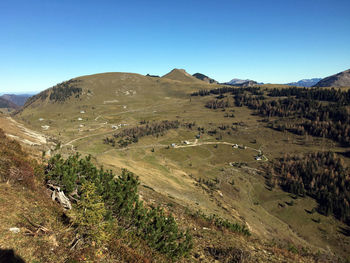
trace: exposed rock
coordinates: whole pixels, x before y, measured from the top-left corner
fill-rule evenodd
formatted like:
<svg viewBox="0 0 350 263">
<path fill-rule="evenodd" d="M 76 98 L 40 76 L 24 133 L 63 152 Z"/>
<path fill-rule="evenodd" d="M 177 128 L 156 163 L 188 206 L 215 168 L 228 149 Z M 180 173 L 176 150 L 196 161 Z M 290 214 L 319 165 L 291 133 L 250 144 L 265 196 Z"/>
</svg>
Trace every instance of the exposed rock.
<svg viewBox="0 0 350 263">
<path fill-rule="evenodd" d="M 20 231 L 20 229 L 16 227 L 11 227 L 13 228 L 9 228 L 9 232 L 10 231 L 13 233 L 19 233 Z"/>
</svg>

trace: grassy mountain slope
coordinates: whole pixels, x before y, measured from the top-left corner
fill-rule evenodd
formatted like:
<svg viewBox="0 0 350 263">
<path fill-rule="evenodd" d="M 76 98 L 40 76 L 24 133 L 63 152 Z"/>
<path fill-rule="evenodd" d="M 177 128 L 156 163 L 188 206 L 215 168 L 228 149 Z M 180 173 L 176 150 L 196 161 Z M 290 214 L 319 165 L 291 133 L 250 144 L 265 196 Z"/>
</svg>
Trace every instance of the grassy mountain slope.
<svg viewBox="0 0 350 263">
<path fill-rule="evenodd" d="M 43 167 L 35 157 L 34 148 L 29 152 L 23 149 L 18 142 L 5 136 L 5 132 L 0 128 L 0 244 L 0 262 L 23 262 L 15 260 L 22 260 L 26 262 L 86 262 L 86 260 L 96 262 L 149 262 L 149 258 L 153 258 L 158 262 L 162 262 L 163 258 L 156 254 L 152 254 L 151 250 L 142 244 L 142 249 L 125 245 L 129 240 L 124 242 L 125 237 L 114 238 L 106 245 L 105 252 L 98 254 L 96 250 L 87 248 L 73 249 L 72 244 L 76 236 L 75 227 L 71 221 L 72 215 L 52 200 L 50 194 L 43 184 L 44 172 Z"/>
<path fill-rule="evenodd" d="M 209 85 L 203 82 L 183 82 L 166 78 L 150 78 L 136 74 L 122 73 L 106 73 L 77 78 L 50 89 L 32 98 L 15 117 L 34 129 L 40 130 L 61 142 L 60 152 L 65 155 L 78 151 L 83 154 L 91 154 L 95 162 L 118 173 L 124 167 L 141 177 L 141 196 L 150 203 L 159 204 L 179 215 L 178 222 L 193 222 L 195 241 L 199 258 L 204 257 L 211 263 L 208 247 L 225 248 L 225 244 L 233 244 L 238 237 L 230 234 L 221 239 L 219 233 L 199 215 L 193 221 L 189 221 L 188 214 L 194 214 L 198 209 L 208 216 L 213 214 L 231 221 L 246 225 L 254 237 L 272 249 L 272 243 L 278 244 L 279 249 L 293 251 L 305 256 L 310 252 L 315 253 L 320 250 L 321 254 L 334 254 L 343 256 L 347 249 L 349 240 L 338 231 L 344 225 L 333 218 L 320 215 L 320 223 L 314 223 L 315 215 L 305 213 L 316 205 L 313 199 L 306 197 L 295 201 L 294 205 L 281 207 L 279 203 L 290 203 L 291 195 L 279 189 L 270 190 L 266 188 L 262 167 L 266 162 L 278 158 L 285 153 L 303 153 L 324 148 L 343 153 L 342 148 L 327 139 L 321 140 L 308 138 L 308 143 L 303 143 L 303 136 L 280 132 L 267 127 L 265 120 L 247 108 L 234 106 L 232 96 L 221 98 L 228 104 L 225 108 L 210 109 L 203 106 L 216 99 L 217 95 L 190 97 L 191 92 L 201 89 L 205 90 L 220 86 L 213 84 Z M 113 139 L 115 133 L 148 127 L 156 127 L 164 120 L 180 122 L 179 127 L 165 131 L 152 133 L 138 138 L 138 142 L 133 142 L 125 147 L 119 147 L 120 137 L 115 138 L 115 146 L 104 143 L 106 138 Z M 241 245 L 247 249 L 251 245 L 258 250 L 257 256 L 261 255 L 261 246 L 249 240 L 242 239 Z M 268 160 L 258 161 L 254 157 L 262 150 Z M 249 146 L 241 149 L 232 148 L 234 144 Z M 287 255 L 285 260 L 293 262 L 306 259 L 291 259 Z M 180 209 L 191 211 L 186 214 L 179 213 Z M 243 165 L 232 166 L 229 164 L 236 163 Z M 271 258 L 280 254 L 272 253 Z M 264 88 L 277 87 L 264 85 Z"/>
<path fill-rule="evenodd" d="M 73 225 L 68 221 L 71 214 L 64 211 L 60 206 L 53 202 L 41 183 L 42 177 L 42 170 L 27 152 L 23 151 L 18 143 L 6 137 L 0 128 L 0 210 L 1 214 L 0 221 L 0 262 L 7 262 L 11 260 L 5 256 L 13 254 L 27 262 L 66 262 L 70 260 L 77 262 L 84 262 L 89 259 L 95 262 L 163 262 L 169 260 L 149 249 L 146 244 L 131 239 L 125 234 L 119 234 L 118 238 L 106 244 L 106 249 L 98 253 L 92 249 L 72 249 L 72 242 L 75 236 Z M 214 258 L 225 262 L 236 259 L 246 262 L 258 262 L 262 260 L 266 262 L 312 262 L 313 258 L 309 256 L 302 256 L 296 255 L 286 249 L 277 247 L 271 244 L 265 244 L 257 240 L 244 238 L 238 234 L 231 233 L 216 227 L 213 223 L 202 218 L 200 214 L 186 212 L 186 208 L 167 196 L 155 192 L 150 188 L 141 187 L 140 192 L 142 198 L 147 204 L 151 204 L 155 201 L 166 204 L 166 210 L 170 210 L 176 216 L 176 220 L 183 227 L 190 227 L 194 229 L 201 229 L 199 238 L 195 238 L 195 247 L 190 258 L 181 259 L 180 262 L 192 262 L 197 259 L 203 262 L 213 262 Z M 10 175 L 3 173 L 5 166 L 12 171 Z M 15 227 L 19 229 L 19 233 L 12 232 L 8 229 Z"/>
</svg>

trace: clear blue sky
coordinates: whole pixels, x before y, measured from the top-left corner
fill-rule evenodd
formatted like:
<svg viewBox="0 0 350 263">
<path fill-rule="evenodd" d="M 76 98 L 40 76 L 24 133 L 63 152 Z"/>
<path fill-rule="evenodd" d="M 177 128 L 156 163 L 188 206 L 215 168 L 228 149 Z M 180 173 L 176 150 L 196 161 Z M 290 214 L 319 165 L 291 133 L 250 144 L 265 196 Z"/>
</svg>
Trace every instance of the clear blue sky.
<svg viewBox="0 0 350 263">
<path fill-rule="evenodd" d="M 184 68 L 191 74 L 201 72 L 220 81 L 228 81 L 233 78 L 248 78 L 263 82 L 282 83 L 313 77 L 324 77 L 350 68 L 350 0 L 232 0 L 228 1 L 214 0 L 141 1 L 39 0 L 0 0 L 0 92 L 19 92 L 43 90 L 57 83 L 77 76 L 95 73 L 116 71 L 163 75 L 173 68 Z"/>
</svg>

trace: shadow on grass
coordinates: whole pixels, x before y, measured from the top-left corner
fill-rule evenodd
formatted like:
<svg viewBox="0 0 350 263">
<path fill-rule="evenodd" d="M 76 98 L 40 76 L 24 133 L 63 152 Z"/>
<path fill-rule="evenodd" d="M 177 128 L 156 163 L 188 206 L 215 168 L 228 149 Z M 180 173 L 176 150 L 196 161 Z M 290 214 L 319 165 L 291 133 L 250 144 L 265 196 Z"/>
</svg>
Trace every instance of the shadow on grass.
<svg viewBox="0 0 350 263">
<path fill-rule="evenodd" d="M 14 250 L 10 249 L 8 250 L 0 249 L 0 263 L 25 263 L 25 262 L 22 258 L 15 254 Z"/>
</svg>

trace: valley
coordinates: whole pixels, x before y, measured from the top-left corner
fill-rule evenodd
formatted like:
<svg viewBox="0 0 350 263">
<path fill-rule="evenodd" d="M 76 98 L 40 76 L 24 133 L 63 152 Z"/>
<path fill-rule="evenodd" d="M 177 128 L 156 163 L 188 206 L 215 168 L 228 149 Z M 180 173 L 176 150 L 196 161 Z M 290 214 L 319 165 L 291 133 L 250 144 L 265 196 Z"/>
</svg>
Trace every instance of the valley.
<svg viewBox="0 0 350 263">
<path fill-rule="evenodd" d="M 345 154 L 350 148 L 342 146 L 329 139 L 295 134 L 271 129 L 263 116 L 259 116 L 255 111 L 245 106 L 239 107 L 234 105 L 233 98 L 227 97 L 227 107 L 212 109 L 205 106 L 214 99 L 216 95 L 204 96 L 190 96 L 195 92 L 223 87 L 218 84 L 210 84 L 193 79 L 182 71 L 175 70 L 164 77 L 156 78 L 124 73 L 107 73 L 81 77 L 69 82 L 78 90 L 77 95 L 56 94 L 53 98 L 64 98 L 59 101 L 51 101 L 54 90 L 47 90 L 34 97 L 12 117 L 22 124 L 15 125 L 21 129 L 22 125 L 44 134 L 53 143 L 44 149 L 46 158 L 58 153 L 67 156 L 78 152 L 84 155 L 91 155 L 94 163 L 118 174 L 125 168 L 132 172 L 140 178 L 140 194 L 147 203 L 155 203 L 174 213 L 181 224 L 187 220 L 185 210 L 192 214 L 198 211 L 208 216 L 212 215 L 245 225 L 256 239 L 264 246 L 278 247 L 288 252 L 284 260 L 292 262 L 309 262 L 308 254 L 328 258 L 347 257 L 350 246 L 350 238 L 346 233 L 348 226 L 331 216 L 307 212 L 317 207 L 315 200 L 308 196 L 300 197 L 284 191 L 278 187 L 271 189 L 266 182 L 266 170 L 269 163 L 288 154 L 302 154 L 317 151 L 330 151 Z M 238 238 L 234 234 L 223 237 L 215 230 L 200 230 L 191 222 L 193 235 L 206 236 L 195 240 L 194 253 L 203 256 L 207 238 L 212 239 L 210 247 L 222 247 L 225 243 L 229 244 Z M 136 128 L 140 130 L 136 142 L 128 138 L 125 145 L 113 134 L 134 132 Z M 155 130 L 164 121 L 178 123 L 176 127 L 165 130 Z M 271 88 L 267 85 L 261 88 L 265 97 Z M 147 134 L 148 129 L 154 133 L 142 136 L 143 129 Z M 344 158 L 346 164 L 350 165 L 350 159 Z M 210 263 L 210 255 L 205 256 Z"/>
</svg>

